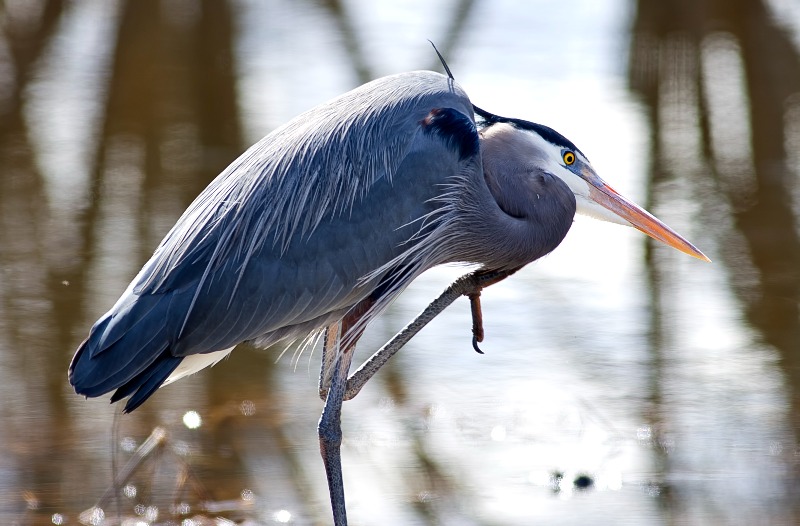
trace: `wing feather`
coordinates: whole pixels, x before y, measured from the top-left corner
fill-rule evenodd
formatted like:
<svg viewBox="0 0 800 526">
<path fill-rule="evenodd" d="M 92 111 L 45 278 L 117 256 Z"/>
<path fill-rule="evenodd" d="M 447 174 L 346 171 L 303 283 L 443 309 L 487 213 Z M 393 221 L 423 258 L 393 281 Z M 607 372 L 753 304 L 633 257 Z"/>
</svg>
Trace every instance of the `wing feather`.
<svg viewBox="0 0 800 526">
<path fill-rule="evenodd" d="M 113 308 L 95 324 L 70 366 L 70 379 L 78 392 L 93 396 L 119 388 L 115 399 L 130 395 L 131 409 L 145 400 L 171 373 L 185 355 L 220 351 L 252 338 L 268 344 L 282 338 L 301 338 L 339 318 L 360 300 L 379 290 L 383 298 L 381 309 L 407 284 L 397 276 L 416 275 L 445 257 L 420 257 L 419 244 L 436 232 L 435 221 L 448 211 L 440 196 L 469 160 L 461 147 L 452 152 L 450 132 L 430 120 L 431 110 L 449 107 L 471 126 L 472 135 L 456 138 L 477 144 L 471 104 L 462 90 L 447 77 L 424 71 L 376 80 L 297 117 L 250 148 L 213 181 L 187 209 Z"/>
</svg>

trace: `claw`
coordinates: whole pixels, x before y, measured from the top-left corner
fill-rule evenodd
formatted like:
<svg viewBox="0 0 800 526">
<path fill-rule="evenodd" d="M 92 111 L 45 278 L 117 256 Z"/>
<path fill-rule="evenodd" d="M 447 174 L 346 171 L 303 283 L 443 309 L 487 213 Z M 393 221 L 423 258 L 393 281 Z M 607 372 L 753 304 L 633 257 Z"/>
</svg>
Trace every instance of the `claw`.
<svg viewBox="0 0 800 526">
<path fill-rule="evenodd" d="M 479 341 L 477 337 L 478 336 L 473 336 L 472 343 L 473 348 L 476 352 L 480 354 L 484 354 L 484 352 L 480 349 L 478 345 Z"/>
</svg>

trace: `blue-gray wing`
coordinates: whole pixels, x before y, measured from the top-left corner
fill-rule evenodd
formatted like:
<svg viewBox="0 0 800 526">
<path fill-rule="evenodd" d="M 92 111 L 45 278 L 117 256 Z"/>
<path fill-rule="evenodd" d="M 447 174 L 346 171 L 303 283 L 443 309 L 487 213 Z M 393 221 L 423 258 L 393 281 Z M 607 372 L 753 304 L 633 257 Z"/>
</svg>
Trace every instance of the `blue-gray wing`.
<svg viewBox="0 0 800 526">
<path fill-rule="evenodd" d="M 479 144 L 468 97 L 452 80 L 432 72 L 414 72 L 376 80 L 299 116 L 254 145 L 217 177 L 187 209 L 113 308 L 96 323 L 70 365 L 70 380 L 78 393 L 96 397 L 117 388 L 114 400 L 133 394 L 125 410 L 133 410 L 163 383 L 186 355 L 219 351 L 254 338 L 266 344 L 285 338 L 300 338 L 341 318 L 354 304 L 371 295 L 391 299 L 407 282 L 407 277 L 448 259 L 441 249 L 421 249 L 448 211 L 447 196 L 464 176 L 480 177 Z"/>
</svg>

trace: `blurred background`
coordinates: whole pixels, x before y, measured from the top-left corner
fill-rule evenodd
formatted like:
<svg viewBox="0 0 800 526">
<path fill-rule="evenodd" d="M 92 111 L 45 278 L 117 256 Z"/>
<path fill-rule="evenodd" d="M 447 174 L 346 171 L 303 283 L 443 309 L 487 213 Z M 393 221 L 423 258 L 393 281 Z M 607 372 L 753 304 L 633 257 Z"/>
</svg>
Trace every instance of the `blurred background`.
<svg viewBox="0 0 800 526">
<path fill-rule="evenodd" d="M 329 524 L 328 496 L 316 438 L 318 353 L 240 348 L 225 363 L 161 390 L 136 413 L 122 416 L 106 399 L 86 401 L 73 394 L 65 378 L 69 359 L 93 322 L 110 307 L 182 211 L 213 177 L 249 145 L 294 115 L 373 78 L 410 69 L 441 69 L 426 39 L 435 41 L 474 103 L 492 112 L 549 124 L 578 144 L 606 180 L 690 239 L 714 261 L 709 265 L 653 243 L 634 230 L 579 218 L 560 249 L 483 294 L 486 336 L 481 357 L 472 350 L 468 301 L 460 300 L 406 346 L 343 411 L 343 461 L 351 523 L 384 525 L 663 524 L 800 524 L 800 243 L 797 220 L 800 203 L 800 5 L 792 0 L 580 0 L 560 1 L 466 0 L 371 2 L 364 0 L 4 0 L 0 2 L 0 515 L 1 524 Z M 362 338 L 357 358 L 366 358 L 466 269 L 448 266 L 426 273 Z"/>
</svg>

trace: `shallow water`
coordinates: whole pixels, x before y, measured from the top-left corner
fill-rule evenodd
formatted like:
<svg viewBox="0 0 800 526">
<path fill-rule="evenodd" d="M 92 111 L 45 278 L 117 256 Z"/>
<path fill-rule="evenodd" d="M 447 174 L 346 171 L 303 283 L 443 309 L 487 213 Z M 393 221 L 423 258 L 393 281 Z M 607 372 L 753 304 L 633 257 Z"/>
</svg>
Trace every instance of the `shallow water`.
<svg viewBox="0 0 800 526">
<path fill-rule="evenodd" d="M 243 347 L 215 368 L 165 388 L 132 415 L 119 416 L 105 399 L 86 401 L 73 394 L 65 378 L 70 357 L 94 321 L 109 308 L 191 199 L 244 148 L 296 114 L 367 80 L 394 72 L 438 67 L 426 38 L 436 42 L 474 103 L 491 111 L 549 124 L 577 143 L 605 179 L 689 238 L 714 261 L 709 265 L 651 242 L 634 230 L 579 218 L 558 250 L 484 293 L 485 356 L 472 351 L 468 303 L 461 299 L 411 341 L 344 410 L 343 463 L 352 524 L 794 524 L 799 522 L 798 435 L 800 428 L 800 245 L 796 223 L 800 150 L 800 11 L 790 2 L 526 2 L 290 2 L 86 1 L 76 2 L 5 2 L 0 47 L 0 428 L 0 523 L 19 525 L 101 523 L 86 510 L 99 503 L 107 524 L 201 524 L 208 518 L 251 524 L 329 524 L 326 484 L 316 438 L 318 350 L 300 355 Z M 466 269 L 447 266 L 423 275 L 369 330 L 358 347 L 363 360 Z M 134 453 L 156 429 L 166 432 L 146 456 Z M 117 496 L 105 492 L 133 461 Z"/>
</svg>

